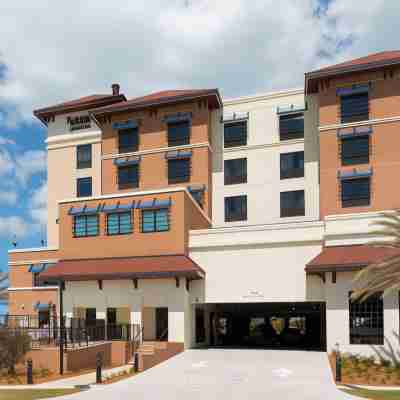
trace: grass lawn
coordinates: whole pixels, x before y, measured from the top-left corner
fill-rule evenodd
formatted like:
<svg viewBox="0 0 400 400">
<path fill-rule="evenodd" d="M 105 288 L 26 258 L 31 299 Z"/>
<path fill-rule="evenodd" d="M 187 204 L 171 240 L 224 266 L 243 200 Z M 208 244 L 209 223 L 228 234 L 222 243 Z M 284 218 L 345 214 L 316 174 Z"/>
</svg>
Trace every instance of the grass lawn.
<svg viewBox="0 0 400 400">
<path fill-rule="evenodd" d="M 352 395 L 372 400 L 399 400 L 400 398 L 400 391 L 392 390 L 373 390 L 359 389 L 356 389 L 352 390 L 342 390 L 345 392 L 351 395 Z"/>
<path fill-rule="evenodd" d="M 49 398 L 71 394 L 76 393 L 80 391 L 79 389 L 13 389 L 8 389 L 4 390 L 0 389 L 0 400 L 32 400 Z"/>
</svg>

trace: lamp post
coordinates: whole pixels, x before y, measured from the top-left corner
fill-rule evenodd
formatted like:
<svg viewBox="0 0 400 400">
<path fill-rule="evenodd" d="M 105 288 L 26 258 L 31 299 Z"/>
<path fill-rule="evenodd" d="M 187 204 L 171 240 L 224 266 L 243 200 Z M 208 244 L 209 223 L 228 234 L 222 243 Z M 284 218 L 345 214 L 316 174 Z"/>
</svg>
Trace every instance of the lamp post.
<svg viewBox="0 0 400 400">
<path fill-rule="evenodd" d="M 59 369 L 60 375 L 63 375 L 64 371 L 64 334 L 65 326 L 64 328 L 63 307 L 63 294 L 64 282 L 60 280 L 59 285 L 59 296 L 60 318 L 60 326 L 59 347 L 59 355 L 60 359 L 59 364 Z"/>
<path fill-rule="evenodd" d="M 340 347 L 339 343 L 336 343 L 335 348 L 335 353 L 336 375 L 336 382 L 339 383 L 341 382 L 342 378 L 342 365 L 340 351 Z"/>
</svg>

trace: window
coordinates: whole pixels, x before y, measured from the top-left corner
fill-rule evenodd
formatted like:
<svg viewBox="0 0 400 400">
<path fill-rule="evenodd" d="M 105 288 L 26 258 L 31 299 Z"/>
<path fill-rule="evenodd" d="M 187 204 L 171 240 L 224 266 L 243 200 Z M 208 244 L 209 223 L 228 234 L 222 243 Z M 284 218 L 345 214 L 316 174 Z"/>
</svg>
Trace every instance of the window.
<svg viewBox="0 0 400 400">
<path fill-rule="evenodd" d="M 245 121 L 232 122 L 224 124 L 224 148 L 227 148 L 247 145 L 247 120 L 243 120 Z"/>
<path fill-rule="evenodd" d="M 107 214 L 107 235 L 111 235 L 126 234 L 132 233 L 132 216 L 131 212 L 118 212 L 116 213 L 111 213 Z"/>
<path fill-rule="evenodd" d="M 97 214 L 93 215 L 80 215 L 74 216 L 73 231 L 74 237 L 80 237 L 97 236 L 99 233 L 99 218 Z"/>
<path fill-rule="evenodd" d="M 346 165 L 361 164 L 369 163 L 369 136 L 354 137 L 344 138 L 341 141 L 341 155 L 342 165 Z"/>
<path fill-rule="evenodd" d="M 370 204 L 370 178 L 368 177 L 366 178 L 360 178 L 345 180 L 341 181 L 341 187 L 342 207 L 367 206 Z"/>
<path fill-rule="evenodd" d="M 129 166 L 124 166 L 118 167 L 118 187 L 120 190 L 125 189 L 131 188 L 135 188 L 139 187 L 139 165 L 127 165 Z"/>
<path fill-rule="evenodd" d="M 299 151 L 301 152 L 296 152 L 280 154 L 280 179 L 304 177 L 304 151 Z"/>
<path fill-rule="evenodd" d="M 91 176 L 86 178 L 78 178 L 77 181 L 77 197 L 88 197 L 92 196 L 92 180 Z"/>
<path fill-rule="evenodd" d="M 286 217 L 300 216 L 304 216 L 305 214 L 304 190 L 300 190 L 296 191 L 289 191 L 280 193 L 280 201 L 281 209 L 280 214 L 281 218 Z"/>
<path fill-rule="evenodd" d="M 81 145 L 77 146 L 77 169 L 91 168 L 92 164 L 92 146 L 91 144 L 87 144 L 85 145 Z"/>
<path fill-rule="evenodd" d="M 178 146 L 190 144 L 190 121 L 186 120 L 187 121 L 172 122 L 168 124 L 168 146 Z"/>
<path fill-rule="evenodd" d="M 279 115 L 279 124 L 280 140 L 282 141 L 295 139 L 304 138 L 304 113 L 295 113 L 291 114 Z"/>
<path fill-rule="evenodd" d="M 154 210 L 142 210 L 142 233 L 155 232 L 163 232 L 169 230 L 169 209 L 158 209 Z"/>
<path fill-rule="evenodd" d="M 95 326 L 96 324 L 96 308 L 87 308 L 85 311 L 85 318 L 86 326 Z"/>
<path fill-rule="evenodd" d="M 247 219 L 247 195 L 243 195 L 239 196 L 225 197 L 225 222 L 243 221 Z"/>
<path fill-rule="evenodd" d="M 224 181 L 225 185 L 245 183 L 247 182 L 247 158 L 239 158 L 241 159 L 224 160 Z"/>
<path fill-rule="evenodd" d="M 124 153 L 137 151 L 138 149 L 138 128 L 125 128 L 127 129 L 122 129 L 118 131 L 119 141 L 119 153 Z"/>
<path fill-rule="evenodd" d="M 341 119 L 341 123 L 347 123 L 368 120 L 369 118 L 369 98 L 368 91 L 364 93 L 359 93 L 347 95 L 342 95 L 340 98 Z"/>
<path fill-rule="evenodd" d="M 168 160 L 168 183 L 171 184 L 190 181 L 190 158 L 186 159 L 176 159 Z"/>
<path fill-rule="evenodd" d="M 361 344 L 380 345 L 384 344 L 384 333 L 383 310 L 383 300 L 381 294 L 376 294 L 361 302 L 349 300 L 349 313 L 350 335 L 350 344 Z M 350 291 L 349 296 L 352 295 Z"/>
</svg>

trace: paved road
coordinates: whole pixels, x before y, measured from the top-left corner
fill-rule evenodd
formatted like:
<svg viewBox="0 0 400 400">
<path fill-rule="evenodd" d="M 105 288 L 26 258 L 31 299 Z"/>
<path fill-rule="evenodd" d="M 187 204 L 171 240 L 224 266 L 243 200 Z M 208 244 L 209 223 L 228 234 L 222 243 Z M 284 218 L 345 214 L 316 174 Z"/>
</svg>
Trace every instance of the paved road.
<svg viewBox="0 0 400 400">
<path fill-rule="evenodd" d="M 158 399 L 167 400 L 212 400 L 216 399 L 241 400 L 245 399 L 280 400 L 292 399 L 299 400 L 349 400 L 355 398 L 338 391 L 333 383 L 327 360 L 326 354 L 314 352 L 257 350 L 231 350 L 213 349 L 211 350 L 189 350 L 135 377 L 104 387 L 96 387 L 84 392 L 66 397 L 71 400 L 103 400 L 116 399 L 154 400 Z"/>
</svg>

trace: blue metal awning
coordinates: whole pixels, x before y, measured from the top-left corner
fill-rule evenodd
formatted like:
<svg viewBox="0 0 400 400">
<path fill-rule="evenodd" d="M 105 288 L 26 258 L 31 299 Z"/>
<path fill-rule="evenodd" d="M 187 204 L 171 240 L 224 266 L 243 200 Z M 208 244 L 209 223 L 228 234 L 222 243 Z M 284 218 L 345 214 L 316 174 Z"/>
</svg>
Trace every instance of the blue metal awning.
<svg viewBox="0 0 400 400">
<path fill-rule="evenodd" d="M 135 206 L 135 201 L 130 202 L 132 203 L 124 204 L 118 203 L 110 205 L 104 205 L 101 211 L 107 213 L 120 212 L 132 210 Z"/>
<path fill-rule="evenodd" d="M 138 125 L 137 121 L 133 120 L 129 120 L 120 122 L 115 122 L 112 124 L 112 128 L 118 130 L 134 128 L 137 128 L 138 126 Z"/>
<path fill-rule="evenodd" d="M 38 311 L 46 311 L 50 309 L 51 307 L 51 305 L 47 303 L 43 303 L 37 302 L 35 306 L 35 310 Z"/>
<path fill-rule="evenodd" d="M 192 113 L 190 112 L 179 112 L 181 113 L 176 113 L 165 116 L 162 120 L 167 123 L 171 123 L 185 121 L 191 121 L 192 117 Z"/>
<path fill-rule="evenodd" d="M 351 86 L 347 87 L 345 87 L 337 88 L 336 93 L 339 96 L 344 96 L 348 95 L 366 93 L 370 90 L 370 85 L 371 84 L 368 83 L 364 84 L 355 84 Z"/>
<path fill-rule="evenodd" d="M 162 208 L 166 208 L 170 207 L 172 203 L 171 199 L 162 200 L 158 199 L 152 199 L 154 200 L 145 201 L 141 201 L 137 204 L 136 208 L 141 209 L 145 209 Z"/>
<path fill-rule="evenodd" d="M 290 104 L 288 105 L 282 105 L 277 107 L 277 114 L 287 114 L 300 112 L 304 112 L 306 108 L 305 104 Z"/>
<path fill-rule="evenodd" d="M 338 129 L 337 134 L 338 137 L 343 139 L 348 137 L 369 135 L 373 133 L 373 127 L 371 126 L 360 126 L 358 127 L 348 128 Z"/>
<path fill-rule="evenodd" d="M 221 122 L 231 122 L 236 121 L 247 120 L 249 117 L 249 112 L 233 112 L 227 111 L 229 112 L 224 112 L 222 117 L 221 118 Z"/>
<path fill-rule="evenodd" d="M 170 151 L 165 154 L 165 158 L 169 160 L 170 159 L 178 159 L 191 158 L 192 154 L 191 150 L 187 151 L 179 150 L 181 151 Z"/>
<path fill-rule="evenodd" d="M 338 179 L 343 180 L 349 179 L 360 178 L 368 177 L 372 176 L 372 168 L 368 168 L 370 169 L 362 170 L 358 170 L 354 169 L 349 171 L 339 171 L 338 174 Z"/>
<path fill-rule="evenodd" d="M 82 207 L 76 207 L 72 206 L 69 211 L 68 214 L 71 215 L 87 215 L 96 214 L 100 212 L 102 207 L 101 203 L 100 205 L 99 203 L 97 207 L 89 207 L 86 205 L 85 205 Z"/>
<path fill-rule="evenodd" d="M 193 186 L 188 186 L 187 188 L 190 193 L 196 192 L 200 192 L 205 190 L 205 185 L 191 185 Z"/>
<path fill-rule="evenodd" d="M 31 264 L 29 267 L 28 272 L 36 273 L 40 273 L 46 270 L 49 266 L 53 265 L 54 264 L 46 263 L 40 263 L 38 264 Z"/>
<path fill-rule="evenodd" d="M 141 159 L 140 156 L 136 156 L 134 157 L 128 157 L 116 158 L 113 160 L 113 164 L 117 166 L 122 166 L 135 165 L 139 164 Z"/>
</svg>

